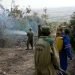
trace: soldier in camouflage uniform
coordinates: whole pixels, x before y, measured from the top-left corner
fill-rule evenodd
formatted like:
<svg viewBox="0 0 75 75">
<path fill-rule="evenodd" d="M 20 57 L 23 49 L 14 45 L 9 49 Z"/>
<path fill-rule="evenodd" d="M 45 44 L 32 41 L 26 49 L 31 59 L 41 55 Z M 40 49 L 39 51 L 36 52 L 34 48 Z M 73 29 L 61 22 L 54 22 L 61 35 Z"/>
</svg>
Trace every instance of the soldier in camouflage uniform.
<svg viewBox="0 0 75 75">
<path fill-rule="evenodd" d="M 42 27 L 41 34 L 41 35 L 36 43 L 35 48 L 35 54 L 34 58 L 35 62 L 35 71 L 36 69 L 35 74 L 38 75 L 57 75 L 57 73 L 60 68 L 59 65 L 60 67 L 59 62 L 59 57 L 53 45 L 53 41 L 51 37 L 50 36 L 49 37 L 50 33 L 49 27 Z"/>
<path fill-rule="evenodd" d="M 31 28 L 30 28 L 28 33 L 27 34 L 28 37 L 27 42 L 27 49 L 26 50 L 30 49 L 29 48 L 29 46 L 30 44 L 33 50 L 33 33 Z"/>
</svg>

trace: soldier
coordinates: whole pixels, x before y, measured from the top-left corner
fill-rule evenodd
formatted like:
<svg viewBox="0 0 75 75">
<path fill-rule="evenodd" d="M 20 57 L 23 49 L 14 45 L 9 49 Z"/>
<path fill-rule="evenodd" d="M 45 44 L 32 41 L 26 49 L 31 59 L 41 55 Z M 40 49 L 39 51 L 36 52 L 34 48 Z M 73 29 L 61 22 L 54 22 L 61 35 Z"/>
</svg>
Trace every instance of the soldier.
<svg viewBox="0 0 75 75">
<path fill-rule="evenodd" d="M 41 33 L 41 25 L 38 25 L 38 39 L 40 37 Z"/>
<path fill-rule="evenodd" d="M 41 36 L 40 37 L 36 43 L 35 48 L 35 57 L 34 55 L 35 63 L 35 70 L 36 70 L 35 74 L 38 75 L 57 75 L 57 71 L 61 69 L 60 68 L 59 65 L 60 67 L 59 62 L 59 56 L 56 51 L 53 45 L 53 41 L 51 37 L 49 37 L 50 33 L 49 27 L 42 27 L 41 32 Z"/>
<path fill-rule="evenodd" d="M 31 46 L 33 50 L 33 33 L 31 28 L 30 28 L 28 33 L 27 34 L 28 39 L 27 40 L 27 49 L 26 50 L 30 49 L 29 48 L 29 43 Z"/>
<path fill-rule="evenodd" d="M 63 47 L 63 38 L 61 32 L 60 30 L 59 33 L 58 31 L 55 39 L 55 43 L 56 49 L 58 52 L 58 53 L 61 52 L 61 51 Z"/>
<path fill-rule="evenodd" d="M 60 60 L 60 67 L 65 71 L 67 71 L 68 63 L 68 57 L 71 61 L 72 59 L 72 51 L 70 50 L 72 50 L 70 42 L 69 31 L 68 29 L 65 29 L 65 33 L 63 37 L 63 46 L 62 50 L 59 54 Z M 66 75 L 64 72 L 63 75 Z M 60 73 L 60 75 L 61 75 L 61 74 Z"/>
</svg>

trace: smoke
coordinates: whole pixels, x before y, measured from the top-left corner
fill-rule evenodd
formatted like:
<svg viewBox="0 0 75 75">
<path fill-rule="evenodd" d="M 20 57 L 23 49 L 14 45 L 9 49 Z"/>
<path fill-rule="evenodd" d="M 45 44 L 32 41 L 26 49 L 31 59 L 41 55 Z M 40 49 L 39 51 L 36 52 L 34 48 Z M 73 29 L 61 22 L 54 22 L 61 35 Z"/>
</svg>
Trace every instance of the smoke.
<svg viewBox="0 0 75 75">
<path fill-rule="evenodd" d="M 0 13 L 0 39 L 3 39 L 7 41 L 8 38 L 8 41 L 11 40 L 10 43 L 12 41 L 13 42 L 17 42 L 19 40 L 26 40 L 27 36 L 28 35 L 26 35 L 29 29 L 29 28 L 33 28 L 32 29 L 34 33 L 34 36 L 37 32 L 38 28 L 38 23 L 39 25 L 38 19 L 41 20 L 38 18 L 36 18 L 32 16 L 28 18 L 24 17 L 24 18 L 21 19 L 23 20 L 19 20 L 11 16 L 8 16 L 9 12 L 8 11 L 4 11 L 4 8 L 0 6 L 0 9 L 2 9 Z M 14 40 L 16 41 L 13 41 Z"/>
</svg>

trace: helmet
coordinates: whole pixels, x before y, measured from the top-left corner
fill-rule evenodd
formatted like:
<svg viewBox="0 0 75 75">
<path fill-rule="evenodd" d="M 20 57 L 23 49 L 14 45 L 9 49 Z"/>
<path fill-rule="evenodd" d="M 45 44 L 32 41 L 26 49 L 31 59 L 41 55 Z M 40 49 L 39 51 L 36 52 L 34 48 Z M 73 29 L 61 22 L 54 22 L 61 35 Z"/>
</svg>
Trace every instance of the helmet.
<svg viewBox="0 0 75 75">
<path fill-rule="evenodd" d="M 44 36 L 48 36 L 50 34 L 50 30 L 49 26 L 42 26 L 41 31 L 42 35 Z"/>
</svg>

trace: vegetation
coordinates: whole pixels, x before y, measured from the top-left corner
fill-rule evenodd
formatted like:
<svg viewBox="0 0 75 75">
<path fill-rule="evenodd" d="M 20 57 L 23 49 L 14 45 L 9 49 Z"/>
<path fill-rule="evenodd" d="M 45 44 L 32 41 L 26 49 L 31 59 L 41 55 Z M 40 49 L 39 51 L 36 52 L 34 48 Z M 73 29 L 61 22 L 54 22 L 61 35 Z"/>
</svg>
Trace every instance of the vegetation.
<svg viewBox="0 0 75 75">
<path fill-rule="evenodd" d="M 71 17 L 70 23 L 72 24 L 70 25 L 75 25 L 75 12 L 74 12 Z"/>
<path fill-rule="evenodd" d="M 70 23 L 71 29 L 71 41 L 73 49 L 75 50 L 75 43 L 74 45 L 75 41 L 75 12 L 74 12 L 71 17 Z"/>
</svg>

